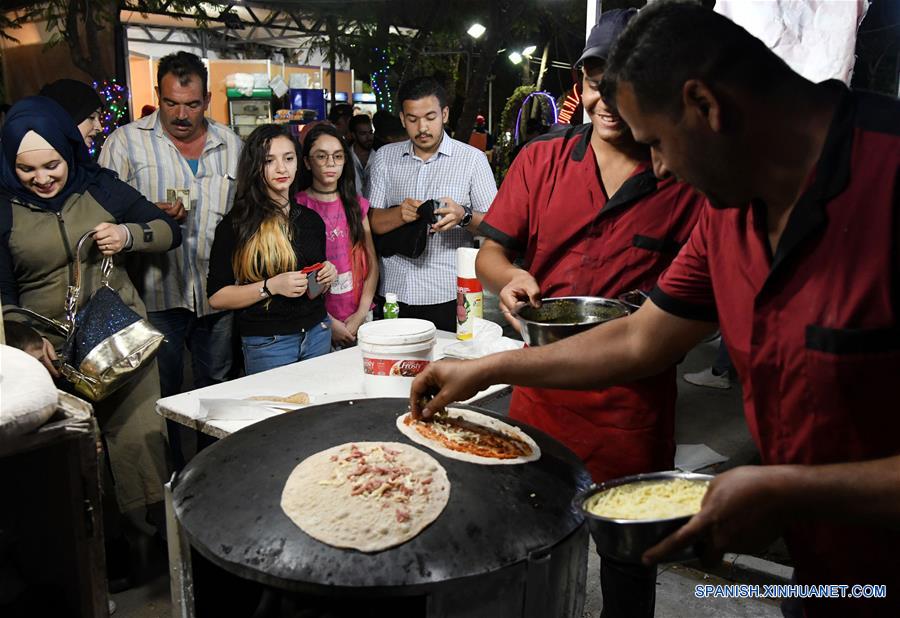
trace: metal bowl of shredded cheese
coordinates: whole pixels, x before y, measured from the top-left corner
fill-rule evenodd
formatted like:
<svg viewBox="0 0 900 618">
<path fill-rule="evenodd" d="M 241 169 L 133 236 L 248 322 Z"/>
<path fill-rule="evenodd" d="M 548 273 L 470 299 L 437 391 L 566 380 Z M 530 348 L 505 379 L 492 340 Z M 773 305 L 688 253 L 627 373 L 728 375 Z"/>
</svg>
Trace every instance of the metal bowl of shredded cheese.
<svg viewBox="0 0 900 618">
<path fill-rule="evenodd" d="M 585 516 L 600 554 L 623 562 L 639 563 L 644 552 L 685 524 L 700 508 L 702 500 L 712 476 L 674 471 L 643 474 L 611 480 L 594 486 L 578 494 L 574 500 L 574 506 Z M 693 548 L 688 548 L 666 559 L 672 562 L 687 560 L 697 557 Z"/>
</svg>

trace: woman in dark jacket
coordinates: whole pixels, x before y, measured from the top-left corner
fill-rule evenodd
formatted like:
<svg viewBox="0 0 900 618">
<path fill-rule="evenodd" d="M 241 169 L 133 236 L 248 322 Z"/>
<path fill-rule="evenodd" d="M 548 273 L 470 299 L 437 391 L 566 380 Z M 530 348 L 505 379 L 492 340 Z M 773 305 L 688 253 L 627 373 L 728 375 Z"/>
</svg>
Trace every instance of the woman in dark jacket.
<svg viewBox="0 0 900 618">
<path fill-rule="evenodd" d="M 74 262 L 75 248 L 80 237 L 93 229 L 95 241 L 81 255 L 82 287 L 80 302 L 85 302 L 101 284 L 100 265 L 104 256 L 119 254 L 124 251 L 166 251 L 181 243 L 181 229 L 163 212 L 113 174 L 91 162 L 82 137 L 70 116 L 56 102 L 44 97 L 29 97 L 12 106 L 0 133 L 0 294 L 4 308 L 19 306 L 64 322 L 64 304 Z M 155 403 L 160 395 L 156 361 L 141 369 L 141 373 L 109 397 L 95 404 L 95 412 L 106 442 L 119 508 L 123 513 L 162 501 L 165 473 L 165 442 L 161 418 L 155 412 Z M 109 282 L 127 305 L 146 318 L 145 308 L 118 257 Z M 32 324 L 45 339 L 45 349 L 51 351 L 62 344 L 60 336 L 38 323 Z M 47 367 L 55 377 L 59 375 L 51 365 Z"/>
</svg>

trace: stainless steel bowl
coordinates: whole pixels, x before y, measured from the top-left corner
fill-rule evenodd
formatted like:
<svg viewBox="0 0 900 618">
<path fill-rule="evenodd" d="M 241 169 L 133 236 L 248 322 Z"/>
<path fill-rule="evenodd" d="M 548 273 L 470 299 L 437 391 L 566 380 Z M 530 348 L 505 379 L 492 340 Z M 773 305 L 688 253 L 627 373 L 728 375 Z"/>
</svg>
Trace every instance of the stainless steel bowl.
<svg viewBox="0 0 900 618">
<path fill-rule="evenodd" d="M 599 324 L 627 315 L 629 311 L 628 307 L 620 301 L 597 297 L 572 296 L 542 299 L 541 308 L 535 308 L 529 305 L 522 306 L 517 313 L 523 339 L 528 346 L 547 345 L 581 332 Z"/>
<path fill-rule="evenodd" d="M 643 553 L 687 523 L 691 516 L 654 520 L 635 520 L 607 518 L 593 514 L 585 506 L 586 502 L 595 495 L 610 488 L 641 481 L 649 481 L 679 478 L 700 481 L 711 481 L 714 477 L 710 475 L 672 471 L 642 474 L 619 478 L 595 485 L 577 494 L 573 503 L 586 519 L 599 554 L 624 562 L 633 563 L 640 563 Z M 689 560 L 697 557 L 695 549 L 692 545 L 666 558 L 667 563 Z"/>
</svg>

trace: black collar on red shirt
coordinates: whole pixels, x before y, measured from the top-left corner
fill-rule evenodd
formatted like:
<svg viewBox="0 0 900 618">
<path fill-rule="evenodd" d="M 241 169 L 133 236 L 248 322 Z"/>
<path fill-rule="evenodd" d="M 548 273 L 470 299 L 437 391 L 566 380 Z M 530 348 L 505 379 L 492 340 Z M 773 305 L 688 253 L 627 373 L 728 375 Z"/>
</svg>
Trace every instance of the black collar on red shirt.
<svg viewBox="0 0 900 618">
<path fill-rule="evenodd" d="M 855 122 L 855 109 L 854 98 L 844 84 L 837 80 L 830 80 L 824 83 L 827 87 L 843 91 L 835 111 L 819 160 L 816 165 L 814 179 L 808 189 L 802 194 L 792 212 L 775 252 L 767 282 L 771 280 L 790 255 L 796 251 L 812 234 L 823 227 L 827 222 L 825 207 L 828 202 L 846 188 L 849 182 L 852 145 Z"/>
<path fill-rule="evenodd" d="M 611 199 L 608 199 L 600 211 L 601 215 L 605 216 L 624 207 L 631 205 L 643 197 L 657 190 L 657 179 L 651 167 L 642 171 L 627 179 Z M 588 151 L 594 128 L 590 122 L 562 129 L 554 129 L 545 134 L 530 141 L 529 144 L 561 138 L 566 142 L 573 139 L 577 139 L 569 154 L 572 161 L 583 161 Z"/>
<path fill-rule="evenodd" d="M 580 138 L 578 142 L 572 150 L 571 159 L 578 161 L 583 160 L 587 152 L 592 135 L 593 125 L 589 122 L 571 129 L 571 135 L 566 135 L 567 139 L 575 135 Z"/>
<path fill-rule="evenodd" d="M 657 189 L 657 179 L 651 167 L 628 178 L 614 195 L 609 199 L 601 210 L 601 214 L 605 215 L 614 210 L 618 210 L 634 203 L 643 197 L 652 193 Z"/>
<path fill-rule="evenodd" d="M 619 189 L 605 204 L 600 212 L 604 215 L 632 204 L 641 198 L 657 190 L 657 179 L 651 167 L 647 169 L 642 171 L 627 179 Z M 582 161 L 587 154 L 593 132 L 593 127 L 591 123 L 585 123 L 567 131 L 565 139 L 580 138 L 571 151 L 571 160 Z"/>
</svg>

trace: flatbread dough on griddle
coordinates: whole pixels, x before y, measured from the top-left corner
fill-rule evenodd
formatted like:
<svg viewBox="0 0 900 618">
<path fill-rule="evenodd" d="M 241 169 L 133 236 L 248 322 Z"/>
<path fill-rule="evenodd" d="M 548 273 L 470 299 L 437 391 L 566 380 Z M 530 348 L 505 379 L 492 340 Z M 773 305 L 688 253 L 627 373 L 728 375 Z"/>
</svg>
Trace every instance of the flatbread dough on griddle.
<svg viewBox="0 0 900 618">
<path fill-rule="evenodd" d="M 528 444 L 532 450 L 531 455 L 504 459 L 484 456 L 462 452 L 448 448 L 442 444 L 422 435 L 413 425 L 408 425 L 404 422 L 410 413 L 404 414 L 398 417 L 396 423 L 398 430 L 414 442 L 427 447 L 437 453 L 446 457 L 466 462 L 487 465 L 512 465 L 525 463 L 538 460 L 542 454 L 536 442 L 519 428 L 489 416 L 470 410 L 458 408 L 447 408 L 446 412 L 448 416 L 458 418 L 493 430 L 510 436 Z"/>
<path fill-rule="evenodd" d="M 376 552 L 405 543 L 417 535 L 440 515 L 449 500 L 450 484 L 445 470 L 432 456 L 412 446 L 395 442 L 358 442 L 339 445 L 312 455 L 295 467 L 287 480 L 281 499 L 281 506 L 286 515 L 307 534 L 325 544 L 367 552 Z"/>
</svg>

